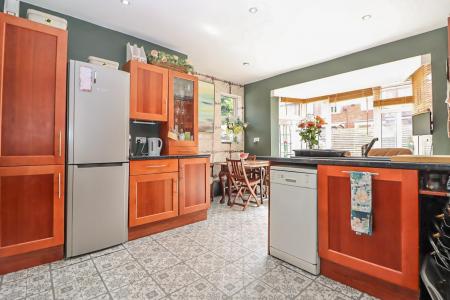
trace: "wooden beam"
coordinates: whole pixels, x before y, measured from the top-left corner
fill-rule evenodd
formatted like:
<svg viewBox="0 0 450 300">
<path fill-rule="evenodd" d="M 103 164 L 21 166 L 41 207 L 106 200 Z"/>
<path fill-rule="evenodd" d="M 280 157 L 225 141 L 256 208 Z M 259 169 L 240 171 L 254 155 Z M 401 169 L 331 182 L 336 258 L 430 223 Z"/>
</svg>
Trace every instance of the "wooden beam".
<svg viewBox="0 0 450 300">
<path fill-rule="evenodd" d="M 364 97 L 373 96 L 373 88 L 366 88 L 368 89 L 363 89 L 334 94 L 326 95 L 310 98 L 299 98 L 281 97 L 281 102 L 292 103 L 305 104 L 310 103 L 327 100 L 330 102 L 335 102 L 344 101 Z"/>
<path fill-rule="evenodd" d="M 375 100 L 373 106 L 375 107 L 379 107 L 395 105 L 402 104 L 414 103 L 414 97 L 412 96 L 403 96 L 405 97 L 400 97 L 384 99 L 380 100 Z"/>
</svg>

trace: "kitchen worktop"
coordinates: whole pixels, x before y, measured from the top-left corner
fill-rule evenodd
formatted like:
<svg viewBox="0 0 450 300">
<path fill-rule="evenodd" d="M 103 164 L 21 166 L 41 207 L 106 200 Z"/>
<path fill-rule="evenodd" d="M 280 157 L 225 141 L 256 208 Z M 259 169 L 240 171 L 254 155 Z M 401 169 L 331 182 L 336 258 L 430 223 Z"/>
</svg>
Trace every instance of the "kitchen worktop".
<svg viewBox="0 0 450 300">
<path fill-rule="evenodd" d="M 151 156 L 146 156 L 142 155 L 138 156 L 130 156 L 129 160 L 131 161 L 142 160 L 150 160 L 169 159 L 176 159 L 195 158 L 205 158 L 211 156 L 208 154 L 193 154 L 191 155 L 171 155 Z"/>
<path fill-rule="evenodd" d="M 450 164 L 436 163 L 394 162 L 390 161 L 390 157 L 367 157 L 369 158 L 361 157 L 293 157 L 287 158 L 272 156 L 258 156 L 257 159 L 262 160 L 268 160 L 273 163 L 306 165 L 328 165 L 347 166 L 364 167 L 385 168 L 406 169 L 410 169 L 426 171 L 450 171 Z"/>
</svg>

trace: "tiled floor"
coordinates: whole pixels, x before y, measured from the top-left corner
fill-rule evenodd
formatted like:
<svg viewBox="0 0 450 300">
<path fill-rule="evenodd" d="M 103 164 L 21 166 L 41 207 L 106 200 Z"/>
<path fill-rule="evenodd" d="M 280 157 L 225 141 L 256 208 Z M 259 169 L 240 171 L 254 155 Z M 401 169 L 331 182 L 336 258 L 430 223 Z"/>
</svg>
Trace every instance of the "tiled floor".
<svg viewBox="0 0 450 300">
<path fill-rule="evenodd" d="M 208 220 L 159 234 L 137 240 L 109 249 L 89 255 L 37 267 L 5 275 L 1 278 L 0 299 L 112 299 L 182 299 L 358 299 L 368 300 L 372 298 L 356 290 L 333 281 L 323 276 L 316 277 L 267 255 L 267 219 L 268 210 L 266 205 L 258 208 L 250 207 L 244 212 L 214 203 L 209 213 Z"/>
</svg>

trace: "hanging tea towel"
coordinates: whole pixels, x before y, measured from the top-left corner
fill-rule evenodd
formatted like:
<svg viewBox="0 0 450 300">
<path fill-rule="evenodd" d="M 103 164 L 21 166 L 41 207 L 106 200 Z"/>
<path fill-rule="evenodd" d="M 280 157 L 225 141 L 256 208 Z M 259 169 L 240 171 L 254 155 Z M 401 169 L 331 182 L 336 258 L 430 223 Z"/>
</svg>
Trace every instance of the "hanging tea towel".
<svg viewBox="0 0 450 300">
<path fill-rule="evenodd" d="M 372 177 L 371 173 L 367 172 L 350 172 L 351 194 L 351 227 L 357 234 L 361 234 L 372 235 Z"/>
</svg>

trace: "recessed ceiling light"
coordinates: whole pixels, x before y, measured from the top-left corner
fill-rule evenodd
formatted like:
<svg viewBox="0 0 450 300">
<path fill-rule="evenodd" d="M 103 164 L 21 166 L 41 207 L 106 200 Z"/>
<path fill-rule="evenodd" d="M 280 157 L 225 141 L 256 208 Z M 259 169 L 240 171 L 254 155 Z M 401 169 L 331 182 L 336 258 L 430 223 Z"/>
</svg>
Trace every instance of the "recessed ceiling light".
<svg viewBox="0 0 450 300">
<path fill-rule="evenodd" d="M 258 8 L 256 7 L 250 7 L 249 10 L 250 13 L 254 14 L 258 12 Z"/>
<path fill-rule="evenodd" d="M 248 66 L 251 64 L 248 62 L 243 62 L 242 65 L 244 66 Z"/>
<path fill-rule="evenodd" d="M 365 21 L 367 21 L 371 19 L 372 17 L 372 15 L 368 14 L 363 16 L 362 15 L 362 20 Z"/>
<path fill-rule="evenodd" d="M 130 3 L 130 1 L 128 0 L 121 0 L 121 3 L 124 5 L 129 5 Z"/>
</svg>

